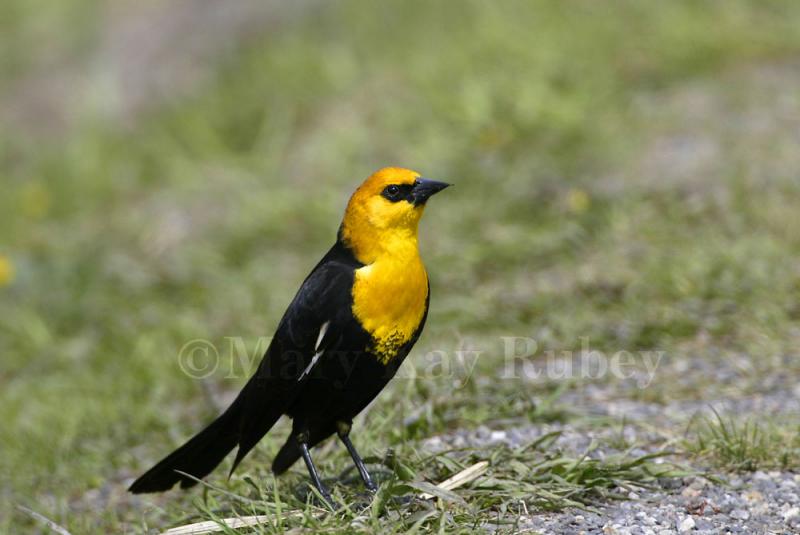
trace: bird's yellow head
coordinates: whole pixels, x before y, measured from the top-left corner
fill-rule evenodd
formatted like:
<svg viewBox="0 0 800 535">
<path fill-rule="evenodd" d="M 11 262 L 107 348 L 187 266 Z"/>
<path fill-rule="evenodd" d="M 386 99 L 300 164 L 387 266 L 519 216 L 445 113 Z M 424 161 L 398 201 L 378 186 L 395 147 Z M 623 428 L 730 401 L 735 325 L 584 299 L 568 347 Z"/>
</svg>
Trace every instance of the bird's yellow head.
<svg viewBox="0 0 800 535">
<path fill-rule="evenodd" d="M 381 254 L 397 251 L 411 244 L 416 249 L 418 224 L 427 201 L 432 195 L 445 188 L 450 184 L 422 178 L 419 173 L 408 169 L 390 167 L 379 170 L 369 177 L 353 194 L 346 209 L 340 232 L 343 240 L 354 252 L 359 261 L 369 265 Z"/>
</svg>

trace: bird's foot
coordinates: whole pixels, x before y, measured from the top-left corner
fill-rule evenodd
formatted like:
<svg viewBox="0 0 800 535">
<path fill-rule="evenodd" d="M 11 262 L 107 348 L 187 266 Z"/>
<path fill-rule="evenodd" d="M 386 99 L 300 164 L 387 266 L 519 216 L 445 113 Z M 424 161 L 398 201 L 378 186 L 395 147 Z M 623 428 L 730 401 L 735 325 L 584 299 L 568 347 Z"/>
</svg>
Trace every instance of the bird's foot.
<svg viewBox="0 0 800 535">
<path fill-rule="evenodd" d="M 332 511 L 340 510 L 340 505 L 325 485 L 322 489 L 312 482 L 307 482 L 295 486 L 293 490 L 293 495 L 298 501 L 310 504 L 316 507 Z"/>
<path fill-rule="evenodd" d="M 378 485 L 373 481 L 371 477 L 368 476 L 368 477 L 363 480 L 365 488 L 370 495 L 373 495 L 377 493 L 378 489 Z"/>
<path fill-rule="evenodd" d="M 396 505 L 401 506 L 405 506 L 410 505 L 416 501 L 416 496 L 412 495 L 401 495 L 399 496 L 393 496 L 390 500 L 390 502 Z"/>
<path fill-rule="evenodd" d="M 339 510 L 340 506 L 333 498 L 330 492 L 326 487 L 322 485 L 318 487 L 315 487 L 322 499 L 323 505 L 334 511 Z"/>
</svg>

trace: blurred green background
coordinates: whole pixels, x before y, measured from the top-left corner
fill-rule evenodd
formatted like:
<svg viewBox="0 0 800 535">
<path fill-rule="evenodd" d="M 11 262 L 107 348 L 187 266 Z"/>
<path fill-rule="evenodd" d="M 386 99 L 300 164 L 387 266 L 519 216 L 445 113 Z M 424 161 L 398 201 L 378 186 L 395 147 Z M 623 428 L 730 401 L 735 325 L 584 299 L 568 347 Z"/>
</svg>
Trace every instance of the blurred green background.
<svg viewBox="0 0 800 535">
<path fill-rule="evenodd" d="M 400 165 L 457 185 L 430 204 L 420 233 L 433 291 L 428 328 L 416 352 L 462 344 L 488 349 L 487 370 L 499 335 L 532 336 L 545 348 L 575 348 L 583 336 L 601 350 L 656 348 L 684 355 L 745 354 L 757 368 L 796 350 L 800 335 L 800 164 L 800 4 L 792 1 L 550 2 L 132 2 L 6 0 L 0 7 L 0 411 L 0 532 L 38 528 L 13 506 L 21 503 L 79 532 L 135 530 L 191 507 L 189 497 L 134 499 L 123 492 L 130 479 L 209 418 L 245 378 L 227 379 L 225 366 L 203 382 L 181 373 L 176 354 L 189 339 L 204 338 L 223 346 L 227 337 L 241 337 L 251 348 L 272 330 L 303 277 L 332 242 L 347 197 L 366 175 L 385 165 Z M 420 398 L 396 388 L 376 404 L 414 407 Z M 263 465 L 282 437 L 268 439 L 248 466 Z M 651 396 L 704 396 L 655 386 Z M 382 424 L 388 429 L 402 421 L 402 411 Z"/>
</svg>

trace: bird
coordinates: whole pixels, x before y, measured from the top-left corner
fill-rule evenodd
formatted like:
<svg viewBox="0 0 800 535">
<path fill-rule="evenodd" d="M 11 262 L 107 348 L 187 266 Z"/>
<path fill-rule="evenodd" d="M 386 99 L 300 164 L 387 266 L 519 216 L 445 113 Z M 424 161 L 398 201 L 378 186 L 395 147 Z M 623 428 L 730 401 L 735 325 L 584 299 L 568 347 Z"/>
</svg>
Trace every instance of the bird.
<svg viewBox="0 0 800 535">
<path fill-rule="evenodd" d="M 234 448 L 238 448 L 229 475 L 284 414 L 292 420 L 291 432 L 270 466 L 276 476 L 285 472 L 302 457 L 312 482 L 323 499 L 333 505 L 330 491 L 323 483 L 309 450 L 336 434 L 346 448 L 367 490 L 374 493 L 378 488 L 350 438 L 353 421 L 388 384 L 420 336 L 427 319 L 431 287 L 418 249 L 418 226 L 429 198 L 452 184 L 422 177 L 418 172 L 398 167 L 386 167 L 370 175 L 351 195 L 333 245 L 305 279 L 281 319 L 257 369 L 228 408 L 211 423 L 133 482 L 128 490 L 135 494 L 167 491 L 179 483 L 181 488 L 190 488 L 215 469 Z"/>
</svg>

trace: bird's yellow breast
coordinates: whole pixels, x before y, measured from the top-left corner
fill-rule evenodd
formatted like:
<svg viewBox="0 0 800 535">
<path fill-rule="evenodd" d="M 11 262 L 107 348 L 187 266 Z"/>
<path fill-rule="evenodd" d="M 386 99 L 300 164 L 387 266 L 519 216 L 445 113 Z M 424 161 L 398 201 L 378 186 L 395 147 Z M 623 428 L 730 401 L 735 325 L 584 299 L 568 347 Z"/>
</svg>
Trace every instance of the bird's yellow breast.
<svg viewBox="0 0 800 535">
<path fill-rule="evenodd" d="M 414 243 L 414 248 L 407 253 L 383 257 L 357 270 L 353 287 L 353 313 L 363 327 L 372 337 L 372 347 L 369 348 L 382 363 L 386 364 L 396 356 L 400 347 L 409 341 L 416 332 L 424 316 L 428 291 L 427 275 Z"/>
</svg>

